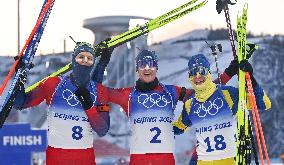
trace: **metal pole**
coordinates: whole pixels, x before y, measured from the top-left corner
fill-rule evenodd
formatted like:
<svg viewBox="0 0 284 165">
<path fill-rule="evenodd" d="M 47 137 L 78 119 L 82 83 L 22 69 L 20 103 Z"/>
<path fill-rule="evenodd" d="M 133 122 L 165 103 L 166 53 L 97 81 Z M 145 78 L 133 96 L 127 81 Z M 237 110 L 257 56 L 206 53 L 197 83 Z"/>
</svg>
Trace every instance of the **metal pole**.
<svg viewBox="0 0 284 165">
<path fill-rule="evenodd" d="M 63 51 L 65 55 L 66 52 L 66 39 L 64 37 L 63 46 Z"/>
</svg>

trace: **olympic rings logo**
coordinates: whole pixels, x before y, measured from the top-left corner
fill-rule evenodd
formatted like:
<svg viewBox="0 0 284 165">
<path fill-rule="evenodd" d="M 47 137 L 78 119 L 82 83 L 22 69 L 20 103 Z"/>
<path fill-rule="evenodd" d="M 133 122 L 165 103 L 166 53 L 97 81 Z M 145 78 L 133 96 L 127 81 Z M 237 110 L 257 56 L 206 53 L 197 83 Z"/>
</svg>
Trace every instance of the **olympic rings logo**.
<svg viewBox="0 0 284 165">
<path fill-rule="evenodd" d="M 223 106 L 224 104 L 222 99 L 220 98 L 215 98 L 213 102 L 211 101 L 200 104 L 196 103 L 197 104 L 193 105 L 199 107 L 193 112 L 195 113 L 200 117 L 204 118 L 208 114 L 213 116 L 216 115 Z"/>
<path fill-rule="evenodd" d="M 157 93 L 153 93 L 149 95 L 147 94 L 140 94 L 138 97 L 138 103 L 142 104 L 145 107 L 149 109 L 150 108 L 154 106 L 155 105 L 161 108 L 166 107 L 169 103 L 173 102 L 171 100 L 169 101 L 167 100 L 166 95 L 161 95 Z"/>
<path fill-rule="evenodd" d="M 68 105 L 72 106 L 73 107 L 79 104 L 80 102 L 77 97 L 71 90 L 67 89 L 65 89 L 62 93 L 63 100 L 64 99 L 67 101 Z M 97 98 L 97 96 L 91 92 L 89 93 L 94 96 L 95 100 L 94 98 L 93 104 L 94 102 L 94 105 Z"/>
</svg>

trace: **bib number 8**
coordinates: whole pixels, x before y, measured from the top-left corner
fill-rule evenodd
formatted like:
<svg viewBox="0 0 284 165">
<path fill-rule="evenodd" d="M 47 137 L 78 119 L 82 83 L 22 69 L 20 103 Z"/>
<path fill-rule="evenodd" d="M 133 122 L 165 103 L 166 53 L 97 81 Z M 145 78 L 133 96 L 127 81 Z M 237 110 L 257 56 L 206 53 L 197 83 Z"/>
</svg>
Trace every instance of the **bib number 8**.
<svg viewBox="0 0 284 165">
<path fill-rule="evenodd" d="M 226 143 L 224 141 L 224 137 L 221 135 L 216 135 L 214 138 L 215 145 L 215 149 L 218 150 L 224 150 L 226 147 Z M 207 145 L 208 148 L 207 148 L 206 152 L 210 152 L 214 151 L 214 147 L 213 149 L 212 146 L 211 146 L 209 137 L 207 137 L 204 141 Z"/>
<path fill-rule="evenodd" d="M 83 136 L 82 134 L 83 128 L 79 126 L 74 126 L 72 129 L 73 133 L 72 134 L 72 138 L 76 140 L 80 140 Z"/>
<path fill-rule="evenodd" d="M 151 132 L 156 131 L 156 133 L 150 142 L 151 143 L 162 143 L 160 142 L 162 141 L 157 139 L 160 134 L 161 134 L 161 130 L 157 127 L 154 127 L 150 129 Z"/>
</svg>

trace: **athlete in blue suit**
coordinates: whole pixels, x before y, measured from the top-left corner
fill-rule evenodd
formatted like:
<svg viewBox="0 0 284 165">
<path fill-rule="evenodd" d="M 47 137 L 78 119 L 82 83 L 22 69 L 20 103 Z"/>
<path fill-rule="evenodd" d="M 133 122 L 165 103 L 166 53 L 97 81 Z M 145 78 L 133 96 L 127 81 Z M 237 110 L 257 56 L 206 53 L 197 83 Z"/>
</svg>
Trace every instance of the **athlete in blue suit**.
<svg viewBox="0 0 284 165">
<path fill-rule="evenodd" d="M 210 65 L 204 54 L 199 54 L 190 58 L 188 65 L 189 80 L 195 92 L 185 100 L 182 112 L 178 120 L 174 124 L 174 128 L 175 134 L 181 134 L 187 129 L 195 129 L 195 135 L 197 139 L 197 145 L 198 165 L 210 165 L 208 164 L 221 165 L 225 164 L 228 165 L 234 164 L 234 158 L 236 155 L 236 140 L 237 124 L 235 116 L 238 108 L 238 89 L 230 86 L 220 86 L 215 84 L 212 80 L 212 76 L 210 72 Z M 271 108 L 270 101 L 262 89 L 257 83 L 252 74 L 252 66 L 246 61 L 242 61 L 240 67 L 242 70 L 250 72 L 258 108 L 262 110 Z M 225 71 L 228 73 L 236 74 L 239 66 L 232 67 L 232 64 L 236 64 L 237 61 L 233 61 L 229 70 Z"/>
</svg>

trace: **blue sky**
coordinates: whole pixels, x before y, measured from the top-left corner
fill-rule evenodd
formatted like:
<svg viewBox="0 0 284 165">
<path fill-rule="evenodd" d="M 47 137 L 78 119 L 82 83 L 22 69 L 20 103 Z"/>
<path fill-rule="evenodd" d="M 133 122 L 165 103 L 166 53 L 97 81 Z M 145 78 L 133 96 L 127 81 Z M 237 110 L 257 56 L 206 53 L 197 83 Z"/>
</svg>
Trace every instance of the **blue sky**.
<svg viewBox="0 0 284 165">
<path fill-rule="evenodd" d="M 110 15 L 133 15 L 154 18 L 175 8 L 189 1 L 187 0 L 145 0 L 141 1 L 135 0 L 72 0 L 56 0 L 38 49 L 37 53 L 41 53 L 45 54 L 53 52 L 63 52 L 63 40 L 67 38 L 67 50 L 72 50 L 74 45 L 68 36 L 71 35 L 77 40 L 90 42 L 92 43 L 94 39 L 93 33 L 82 27 L 83 20 L 87 18 Z M 233 26 L 235 28 L 237 11 L 240 10 L 245 2 L 249 2 L 249 9 L 247 29 L 253 33 L 278 34 L 284 34 L 284 23 L 280 20 L 282 15 L 284 15 L 284 1 L 280 0 L 246 0 L 238 0 L 237 5 L 229 7 Z M 223 12 L 219 16 L 215 10 L 215 0 L 209 0 L 208 4 L 202 8 L 160 29 L 156 30 L 151 34 L 154 41 L 159 41 L 182 34 L 197 28 L 205 28 L 211 25 L 215 28 L 226 26 Z M 2 0 L 0 3 L 0 19 L 1 23 L 0 36 L 0 55 L 16 55 L 17 51 L 17 0 Z M 22 48 L 34 25 L 43 1 L 44 0 L 20 0 L 21 4 L 21 48 Z"/>
</svg>

